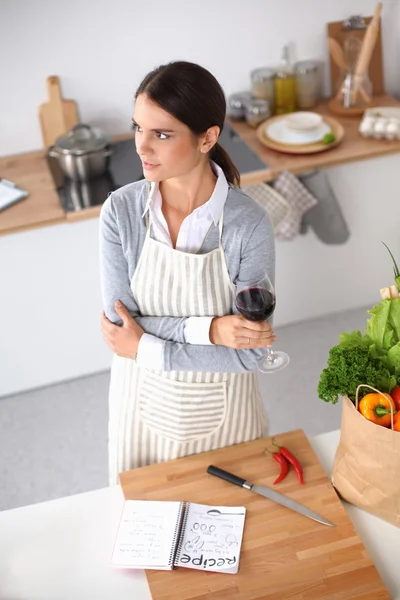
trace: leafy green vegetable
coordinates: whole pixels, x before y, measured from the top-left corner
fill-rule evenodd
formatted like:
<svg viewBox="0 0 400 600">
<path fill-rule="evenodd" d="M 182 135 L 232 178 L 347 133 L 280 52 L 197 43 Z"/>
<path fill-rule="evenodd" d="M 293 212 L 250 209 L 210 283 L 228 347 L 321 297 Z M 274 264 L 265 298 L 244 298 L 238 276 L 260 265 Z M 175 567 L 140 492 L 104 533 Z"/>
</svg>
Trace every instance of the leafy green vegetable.
<svg viewBox="0 0 400 600">
<path fill-rule="evenodd" d="M 336 139 L 336 137 L 334 133 L 330 132 L 324 135 L 322 139 L 322 142 L 327 145 L 333 143 Z"/>
<path fill-rule="evenodd" d="M 346 333 L 341 333 L 339 337 L 341 345 L 349 347 L 364 347 L 369 348 L 372 342 L 367 336 L 363 336 L 359 330 L 353 330 L 350 334 Z"/>
<path fill-rule="evenodd" d="M 369 349 L 366 345 L 350 345 L 340 344 L 330 349 L 328 364 L 321 374 L 318 389 L 319 398 L 327 402 L 337 403 L 339 396 L 348 396 L 354 403 L 356 388 L 362 383 L 368 384 L 386 393 L 396 386 L 397 380 L 384 365 L 380 359 L 374 359 L 371 355 Z M 360 388 L 359 399 L 369 392 L 367 388 Z M 356 334 L 360 332 L 352 332 Z"/>
<path fill-rule="evenodd" d="M 393 265 L 394 276 L 395 282 L 400 292 L 400 272 L 392 253 L 387 245 L 383 242 L 382 242 L 387 249 L 392 259 Z"/>
<path fill-rule="evenodd" d="M 394 338 L 396 342 L 400 342 L 400 298 L 395 298 L 390 301 L 391 302 L 389 318 L 389 326 L 393 328 L 395 334 Z"/>
<path fill-rule="evenodd" d="M 396 385 L 400 385 L 400 298 L 386 298 L 367 312 L 369 316 L 364 335 L 358 330 L 340 334 L 339 345 L 334 347 L 330 350 L 327 368 L 322 371 L 318 387 L 318 394 L 321 399 L 327 402 L 337 403 L 339 395 L 348 395 L 354 403 L 356 387 L 363 383 L 373 386 L 384 392 L 391 392 Z M 396 285 L 400 290 L 400 271 L 389 248 L 384 244 L 392 257 Z M 360 398 L 369 392 L 365 389 L 360 391 Z"/>
<path fill-rule="evenodd" d="M 390 371 L 394 373 L 397 379 L 400 379 L 400 342 L 399 342 L 388 350 L 387 356 L 388 362 L 388 367 Z"/>
<path fill-rule="evenodd" d="M 368 314 L 372 315 L 370 319 L 367 322 L 366 333 L 373 342 L 379 347 L 384 347 L 385 333 L 388 329 L 388 325 L 391 299 L 385 299 L 368 311 Z"/>
</svg>

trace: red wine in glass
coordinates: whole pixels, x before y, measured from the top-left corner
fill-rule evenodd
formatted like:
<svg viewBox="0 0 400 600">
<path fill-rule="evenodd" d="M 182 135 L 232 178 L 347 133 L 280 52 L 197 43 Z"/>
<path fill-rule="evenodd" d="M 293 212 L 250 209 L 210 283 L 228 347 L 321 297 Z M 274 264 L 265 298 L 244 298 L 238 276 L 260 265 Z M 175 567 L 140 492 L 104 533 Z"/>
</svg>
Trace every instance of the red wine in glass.
<svg viewBox="0 0 400 600">
<path fill-rule="evenodd" d="M 275 297 L 273 293 L 263 288 L 251 287 L 239 292 L 236 298 L 236 306 L 239 312 L 247 319 L 253 321 L 260 321 L 267 320 L 272 314 L 275 308 Z"/>
<path fill-rule="evenodd" d="M 276 306 L 276 298 L 274 288 L 267 274 L 260 280 L 250 284 L 241 283 L 236 285 L 236 295 L 235 302 L 237 310 L 241 313 L 244 318 L 250 321 L 266 321 L 273 313 Z M 266 353 L 257 360 L 257 367 L 261 372 L 270 373 L 283 369 L 290 363 L 290 358 L 285 352 L 272 350 L 272 348 L 266 348 Z"/>
</svg>

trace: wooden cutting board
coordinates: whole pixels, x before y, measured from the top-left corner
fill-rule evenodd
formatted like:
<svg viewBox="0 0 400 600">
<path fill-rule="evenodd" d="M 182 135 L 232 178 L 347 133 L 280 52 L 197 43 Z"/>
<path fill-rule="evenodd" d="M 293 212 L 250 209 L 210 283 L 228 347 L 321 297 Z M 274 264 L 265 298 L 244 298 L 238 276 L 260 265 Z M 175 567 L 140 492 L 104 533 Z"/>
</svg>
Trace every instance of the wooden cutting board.
<svg viewBox="0 0 400 600">
<path fill-rule="evenodd" d="M 381 20 L 378 35 L 374 49 L 368 71 L 371 81 L 373 89 L 373 95 L 379 95 L 384 93 L 384 81 L 383 62 L 382 43 Z M 336 21 L 327 24 L 327 38 L 331 37 L 335 39 L 343 49 L 347 37 L 354 36 L 362 41 L 366 30 L 357 30 L 353 29 L 349 30 L 343 28 L 343 21 Z M 340 74 L 340 70 L 329 53 L 331 92 L 333 96 L 337 87 Z M 367 27 L 373 17 L 367 17 L 363 19 Z"/>
<path fill-rule="evenodd" d="M 39 106 L 38 112 L 40 121 L 44 146 L 47 148 L 55 143 L 56 139 L 70 130 L 73 126 L 77 124 L 79 120 L 77 106 L 74 100 L 64 100 L 61 95 L 60 83 L 58 76 L 51 76 L 47 78 L 47 85 L 49 101 Z"/>
<path fill-rule="evenodd" d="M 272 449 L 271 438 L 266 438 L 122 473 L 120 477 L 125 499 L 135 499 L 189 501 L 213 505 L 244 505 L 247 509 L 239 572 L 237 575 L 210 573 L 182 568 L 171 571 L 145 571 L 153 600 L 219 600 L 225 598 L 232 600 L 379 600 L 390 598 L 373 564 L 315 454 L 302 430 L 277 435 L 277 442 L 288 447 L 301 461 L 304 467 L 305 485 L 300 485 L 293 470 L 289 472 L 288 477 L 276 487 L 272 484 L 279 470 L 277 463 L 262 450 L 266 447 Z M 206 469 L 211 464 L 223 468 L 251 482 L 270 486 L 316 511 L 334 523 L 337 527 L 328 527 L 313 521 L 256 494 L 233 485 L 207 474 Z"/>
</svg>

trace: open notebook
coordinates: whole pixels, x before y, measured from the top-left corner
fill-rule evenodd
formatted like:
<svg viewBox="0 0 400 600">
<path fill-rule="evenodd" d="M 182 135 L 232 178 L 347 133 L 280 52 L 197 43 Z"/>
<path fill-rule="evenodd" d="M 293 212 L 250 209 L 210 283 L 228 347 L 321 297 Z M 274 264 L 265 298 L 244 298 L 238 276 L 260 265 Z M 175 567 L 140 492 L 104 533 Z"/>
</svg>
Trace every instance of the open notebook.
<svg viewBox="0 0 400 600">
<path fill-rule="evenodd" d="M 229 573 L 237 573 L 238 569 L 245 517 L 245 507 L 210 506 L 184 502 L 127 500 L 124 505 L 113 551 L 111 563 L 116 567 L 167 570 L 171 570 L 175 567 L 183 567 L 202 570 Z"/>
<path fill-rule="evenodd" d="M 14 183 L 5 179 L 0 178 L 0 211 L 3 210 L 17 202 L 23 199 L 28 195 L 27 191 L 20 188 Z"/>
</svg>

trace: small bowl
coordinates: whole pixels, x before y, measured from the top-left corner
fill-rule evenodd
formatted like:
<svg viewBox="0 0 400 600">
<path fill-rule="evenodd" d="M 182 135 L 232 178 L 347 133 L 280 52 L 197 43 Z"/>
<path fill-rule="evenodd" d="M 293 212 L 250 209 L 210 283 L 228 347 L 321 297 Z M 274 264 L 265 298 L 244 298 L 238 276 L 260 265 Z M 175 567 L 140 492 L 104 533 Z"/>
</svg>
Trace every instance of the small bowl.
<svg viewBox="0 0 400 600">
<path fill-rule="evenodd" d="M 316 129 L 321 125 L 323 121 L 322 116 L 316 113 L 312 112 L 304 111 L 296 112 L 291 114 L 286 117 L 285 122 L 286 125 L 290 130 L 300 132 L 307 132 L 312 131 Z"/>
</svg>

